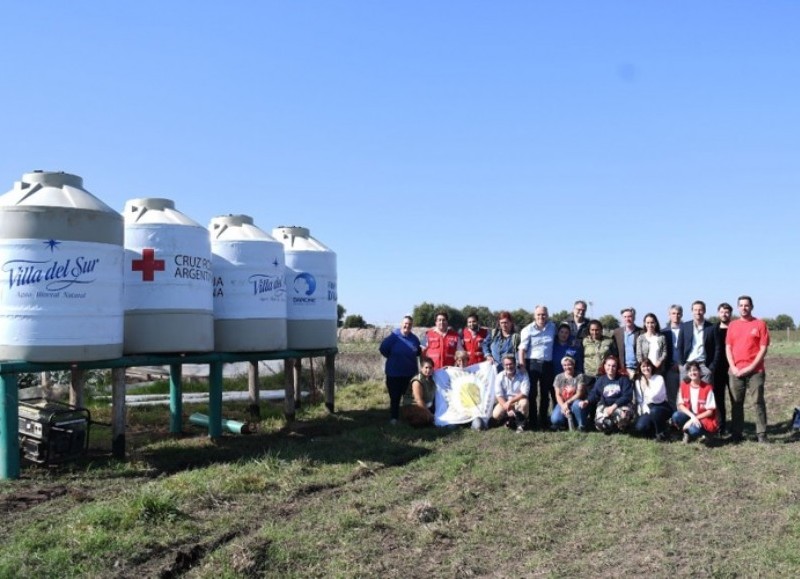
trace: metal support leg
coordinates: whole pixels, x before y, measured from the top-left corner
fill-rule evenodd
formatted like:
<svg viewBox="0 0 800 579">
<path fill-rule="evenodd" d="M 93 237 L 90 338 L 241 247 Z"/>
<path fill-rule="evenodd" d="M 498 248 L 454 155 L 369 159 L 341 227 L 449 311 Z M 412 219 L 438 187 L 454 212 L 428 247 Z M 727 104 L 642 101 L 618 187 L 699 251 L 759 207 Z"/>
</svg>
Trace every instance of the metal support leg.
<svg viewBox="0 0 800 579">
<path fill-rule="evenodd" d="M 209 383 L 209 437 L 216 440 L 222 436 L 222 401 L 223 379 L 223 362 L 211 362 L 209 374 L 210 378 Z"/>
<path fill-rule="evenodd" d="M 182 365 L 173 363 L 170 367 L 170 434 L 180 434 L 182 431 Z"/>
<path fill-rule="evenodd" d="M 0 479 L 18 479 L 20 475 L 20 459 L 18 430 L 19 426 L 18 393 L 18 384 L 16 374 L 1 374 L 0 379 Z"/>
</svg>

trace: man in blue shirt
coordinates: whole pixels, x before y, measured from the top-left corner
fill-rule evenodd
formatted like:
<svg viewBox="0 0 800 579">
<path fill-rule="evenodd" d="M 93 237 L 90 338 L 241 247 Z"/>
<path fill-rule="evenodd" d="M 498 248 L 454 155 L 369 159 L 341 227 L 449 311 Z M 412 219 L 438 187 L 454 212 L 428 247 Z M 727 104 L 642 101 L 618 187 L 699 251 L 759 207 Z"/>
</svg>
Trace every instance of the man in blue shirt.
<svg viewBox="0 0 800 579">
<path fill-rule="evenodd" d="M 527 369 L 530 383 L 530 404 L 532 408 L 536 407 L 537 392 L 539 397 L 538 412 L 538 427 L 544 429 L 548 428 L 551 403 L 555 404 L 555 397 L 553 389 L 554 374 L 553 359 L 553 345 L 556 334 L 556 326 L 549 318 L 548 307 L 539 304 L 534 311 L 534 321 L 521 330 L 518 356 L 520 365 Z M 530 413 L 531 426 L 536 427 L 534 414 Z"/>
</svg>

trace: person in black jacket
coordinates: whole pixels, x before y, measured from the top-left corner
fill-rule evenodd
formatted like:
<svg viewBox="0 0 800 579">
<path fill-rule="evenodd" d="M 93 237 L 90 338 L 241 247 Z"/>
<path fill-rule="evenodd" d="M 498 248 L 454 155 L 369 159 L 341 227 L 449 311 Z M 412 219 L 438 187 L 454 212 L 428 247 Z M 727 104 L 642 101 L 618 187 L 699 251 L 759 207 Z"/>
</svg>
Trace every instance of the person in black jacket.
<svg viewBox="0 0 800 579">
<path fill-rule="evenodd" d="M 683 313 L 682 305 L 674 304 L 669 307 L 669 322 L 661 332 L 665 335 L 667 346 L 667 358 L 665 362 L 666 371 L 664 375 L 668 401 L 674 406 L 676 403 L 679 390 L 680 378 L 680 364 L 677 345 L 681 330 Z"/>
<path fill-rule="evenodd" d="M 678 341 L 678 354 L 681 367 L 681 380 L 687 381 L 685 365 L 691 361 L 699 362 L 702 380 L 713 385 L 715 371 L 721 354 L 721 349 L 717 337 L 717 329 L 705 319 L 706 307 L 704 301 L 696 300 L 692 305 L 692 321 L 686 322 L 682 325 Z"/>
<path fill-rule="evenodd" d="M 714 374 L 714 393 L 720 420 L 720 435 L 727 435 L 727 426 L 726 413 L 729 379 L 729 367 L 726 354 L 721 353 Z M 717 341 L 719 348 L 724 350 L 728 326 L 731 319 L 732 311 L 732 306 L 724 301 L 718 307 L 718 314 L 719 322 L 715 327 L 717 334 Z"/>
</svg>

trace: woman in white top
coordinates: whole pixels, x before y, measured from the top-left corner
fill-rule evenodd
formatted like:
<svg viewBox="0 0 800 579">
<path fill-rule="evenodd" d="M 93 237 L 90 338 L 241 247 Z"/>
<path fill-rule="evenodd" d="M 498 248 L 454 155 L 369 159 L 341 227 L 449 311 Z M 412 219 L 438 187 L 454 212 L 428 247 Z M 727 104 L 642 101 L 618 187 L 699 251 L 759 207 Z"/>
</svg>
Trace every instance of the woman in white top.
<svg viewBox="0 0 800 579">
<path fill-rule="evenodd" d="M 649 359 L 654 368 L 654 373 L 662 374 L 665 369 L 665 361 L 667 353 L 667 349 L 666 338 L 661 332 L 659 321 L 654 313 L 647 313 L 644 318 L 645 331 L 640 334 L 637 340 L 636 354 L 637 362 L 641 363 L 645 359 Z"/>
<path fill-rule="evenodd" d="M 644 437 L 653 437 L 659 441 L 667 441 L 667 425 L 672 412 L 672 408 L 667 400 L 665 384 L 663 377 L 655 373 L 655 366 L 649 358 L 645 358 L 638 365 L 634 379 L 634 389 L 635 401 L 638 413 L 638 418 L 634 427 L 634 434 Z"/>
</svg>

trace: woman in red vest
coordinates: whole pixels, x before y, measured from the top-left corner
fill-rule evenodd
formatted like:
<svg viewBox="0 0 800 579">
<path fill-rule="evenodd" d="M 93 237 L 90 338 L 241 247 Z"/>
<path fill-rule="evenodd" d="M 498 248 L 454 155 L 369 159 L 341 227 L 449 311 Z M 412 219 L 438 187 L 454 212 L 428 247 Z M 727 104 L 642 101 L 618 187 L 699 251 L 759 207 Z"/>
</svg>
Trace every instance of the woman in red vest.
<svg viewBox="0 0 800 579">
<path fill-rule="evenodd" d="M 427 331 L 423 337 L 422 342 L 422 355 L 431 358 L 434 364 L 434 369 L 437 370 L 444 367 L 455 365 L 455 354 L 460 345 L 460 339 L 457 333 L 448 326 L 448 317 L 446 312 L 442 311 L 436 313 L 435 318 L 435 327 Z"/>
<path fill-rule="evenodd" d="M 700 365 L 696 360 L 686 364 L 687 374 L 690 380 L 689 384 L 681 382 L 677 403 L 678 410 L 672 415 L 672 422 L 676 428 L 683 431 L 683 442 L 687 443 L 696 438 L 717 433 L 719 429 L 718 414 L 712 385 L 702 381 Z"/>
</svg>

